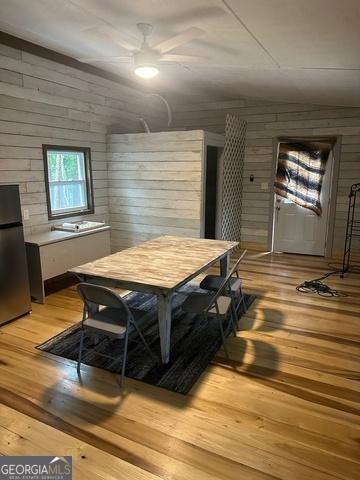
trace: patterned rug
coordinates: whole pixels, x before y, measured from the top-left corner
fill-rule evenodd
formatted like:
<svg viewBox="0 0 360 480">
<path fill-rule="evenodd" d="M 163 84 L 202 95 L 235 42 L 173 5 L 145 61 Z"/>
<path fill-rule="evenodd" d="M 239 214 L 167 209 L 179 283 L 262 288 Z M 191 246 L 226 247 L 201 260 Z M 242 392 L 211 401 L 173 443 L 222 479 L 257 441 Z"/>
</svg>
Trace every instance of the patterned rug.
<svg viewBox="0 0 360 480">
<path fill-rule="evenodd" d="M 172 304 L 173 315 L 171 333 L 171 355 L 170 362 L 166 365 L 157 364 L 144 347 L 142 343 L 137 343 L 139 339 L 134 333 L 129 337 L 126 376 L 135 379 L 179 393 L 187 394 L 205 369 L 221 346 L 221 339 L 217 319 L 202 320 L 196 315 L 182 312 L 181 306 L 187 295 L 194 291 L 203 291 L 187 285 L 174 294 Z M 83 351 L 82 363 L 117 373 L 121 370 L 123 346 L 123 340 L 111 339 L 104 335 L 98 335 L 97 342 L 94 350 L 94 336 L 86 331 L 84 338 L 84 347 L 92 350 Z M 139 326 L 153 352 L 160 358 L 160 350 L 157 313 L 157 298 L 150 294 L 132 292 L 125 297 L 130 307 L 141 310 L 143 314 L 143 320 Z M 54 337 L 36 347 L 37 349 L 72 360 L 77 360 L 81 328 L 81 323 L 77 323 Z M 256 296 L 246 295 L 245 299 L 247 306 L 251 305 Z M 98 355 L 96 351 L 115 357 L 111 359 Z M 231 334 L 228 328 L 227 335 Z"/>
</svg>

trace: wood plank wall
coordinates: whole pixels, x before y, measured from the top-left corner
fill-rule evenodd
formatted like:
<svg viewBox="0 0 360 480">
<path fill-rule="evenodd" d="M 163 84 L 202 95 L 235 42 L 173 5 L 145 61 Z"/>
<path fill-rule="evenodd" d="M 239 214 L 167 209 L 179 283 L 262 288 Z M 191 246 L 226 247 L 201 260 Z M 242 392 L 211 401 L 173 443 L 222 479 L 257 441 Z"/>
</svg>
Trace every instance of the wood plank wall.
<svg viewBox="0 0 360 480">
<path fill-rule="evenodd" d="M 334 250 L 340 251 L 343 247 L 349 188 L 352 183 L 360 181 L 360 108 L 356 108 L 280 103 L 240 99 L 238 100 L 206 103 L 178 104 L 173 106 L 174 118 L 172 128 L 177 129 L 190 129 L 199 128 L 218 133 L 224 132 L 226 114 L 231 113 L 239 116 L 247 121 L 246 150 L 243 189 L 242 237 L 243 241 L 263 246 L 267 245 L 268 233 L 270 191 L 272 180 L 271 170 L 273 154 L 273 138 L 279 136 L 334 135 L 342 135 L 341 160 L 337 195 L 334 240 Z M 269 183 L 269 190 L 260 190 L 261 183 Z M 255 175 L 254 183 L 249 182 L 250 173 Z"/>
<path fill-rule="evenodd" d="M 22 206 L 29 210 L 30 219 L 24 222 L 27 234 L 49 229 L 45 192 L 42 152 L 42 144 L 50 144 L 91 147 L 96 215 L 89 217 L 100 220 L 108 219 L 108 178 L 106 156 L 106 133 L 114 127 L 119 132 L 130 132 L 143 131 L 138 117 L 144 117 L 153 130 L 166 124 L 164 108 L 159 101 L 133 89 L 82 71 L 0 44 L 0 183 L 20 183 Z"/>
<path fill-rule="evenodd" d="M 20 183 L 22 207 L 29 209 L 30 219 L 25 222 L 26 232 L 34 233 L 48 229 L 42 155 L 41 147 L 43 143 L 88 146 L 92 151 L 96 213 L 92 218 L 109 220 L 109 185 L 110 189 L 111 219 L 115 227 L 114 237 L 117 246 L 125 245 L 134 239 L 134 232 L 138 241 L 169 231 L 181 234 L 198 235 L 199 223 L 198 213 L 193 210 L 200 197 L 199 144 L 195 147 L 191 143 L 199 140 L 183 140 L 189 150 L 180 150 L 179 154 L 151 151 L 120 151 L 111 153 L 118 154 L 135 154 L 142 166 L 145 158 L 152 170 L 126 171 L 121 170 L 121 155 L 110 160 L 110 175 L 108 180 L 106 156 L 106 133 L 110 131 L 121 133 L 143 131 L 138 117 L 144 117 L 153 131 L 165 129 L 166 119 L 163 105 L 159 101 L 136 90 L 55 62 L 0 44 L 0 183 Z M 176 130 L 203 129 L 223 134 L 226 113 L 238 114 L 248 122 L 244 176 L 242 234 L 243 240 L 264 246 L 267 242 L 270 191 L 260 190 L 261 183 L 271 182 L 272 143 L 275 136 L 288 135 L 342 135 L 341 164 L 337 199 L 334 248 L 342 249 L 349 187 L 354 181 L 360 181 L 360 108 L 350 108 L 295 104 L 285 104 L 240 99 L 234 101 L 172 105 L 174 119 L 172 128 Z M 176 170 L 164 170 L 173 160 L 176 164 Z M 247 180 L 252 172 L 256 176 L 253 184 Z"/>
<path fill-rule="evenodd" d="M 114 134 L 108 136 L 109 190 L 110 222 L 112 226 L 112 249 L 116 251 L 164 234 L 200 237 L 201 174 L 204 139 L 204 131 L 197 130 L 184 132 L 164 132 L 145 134 L 130 134 L 120 135 Z"/>
</svg>

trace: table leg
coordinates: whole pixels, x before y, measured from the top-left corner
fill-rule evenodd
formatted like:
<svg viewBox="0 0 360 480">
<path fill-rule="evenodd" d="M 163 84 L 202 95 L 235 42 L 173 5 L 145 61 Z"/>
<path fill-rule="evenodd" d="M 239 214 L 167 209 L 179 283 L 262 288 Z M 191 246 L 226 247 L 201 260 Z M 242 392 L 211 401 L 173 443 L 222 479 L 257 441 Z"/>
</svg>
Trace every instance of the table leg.
<svg viewBox="0 0 360 480">
<path fill-rule="evenodd" d="M 171 306 L 172 294 L 163 295 L 163 294 L 158 296 L 158 314 L 159 330 L 161 351 L 162 361 L 165 364 L 169 362 L 170 356 L 170 344 L 171 322 Z"/>
<path fill-rule="evenodd" d="M 222 277 L 226 277 L 229 272 L 230 260 L 230 253 L 226 253 L 220 260 L 220 274 Z"/>
</svg>

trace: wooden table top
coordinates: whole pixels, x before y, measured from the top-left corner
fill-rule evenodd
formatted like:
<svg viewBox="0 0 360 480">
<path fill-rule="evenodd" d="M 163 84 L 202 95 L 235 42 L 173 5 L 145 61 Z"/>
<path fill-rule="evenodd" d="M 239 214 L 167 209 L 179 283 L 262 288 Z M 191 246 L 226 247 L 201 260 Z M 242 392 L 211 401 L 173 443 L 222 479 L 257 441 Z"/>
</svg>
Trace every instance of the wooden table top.
<svg viewBox="0 0 360 480">
<path fill-rule="evenodd" d="M 130 286 L 149 286 L 155 289 L 175 290 L 212 264 L 225 254 L 237 247 L 238 242 L 169 236 L 162 236 L 134 247 L 130 248 L 71 269 L 70 272 L 83 275 L 99 277 L 126 283 Z"/>
</svg>

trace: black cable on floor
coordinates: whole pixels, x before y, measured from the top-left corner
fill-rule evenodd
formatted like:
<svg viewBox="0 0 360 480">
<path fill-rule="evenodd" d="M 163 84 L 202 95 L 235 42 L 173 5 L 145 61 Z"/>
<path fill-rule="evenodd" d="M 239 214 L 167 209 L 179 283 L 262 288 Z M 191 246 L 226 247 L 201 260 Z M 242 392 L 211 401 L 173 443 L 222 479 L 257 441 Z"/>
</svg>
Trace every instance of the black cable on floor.
<svg viewBox="0 0 360 480">
<path fill-rule="evenodd" d="M 345 297 L 348 295 L 344 293 L 330 287 L 321 281 L 325 279 L 334 274 L 341 273 L 343 270 L 337 270 L 328 273 L 323 276 L 319 278 L 304 282 L 296 287 L 296 290 L 302 293 L 315 293 L 321 296 L 328 297 Z"/>
<path fill-rule="evenodd" d="M 333 273 L 342 273 L 342 263 L 328 263 L 328 267 L 332 269 L 337 271 Z M 343 273 L 346 273 L 344 274 L 353 273 L 360 273 L 360 265 L 351 265 L 347 271 Z"/>
</svg>

